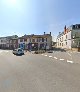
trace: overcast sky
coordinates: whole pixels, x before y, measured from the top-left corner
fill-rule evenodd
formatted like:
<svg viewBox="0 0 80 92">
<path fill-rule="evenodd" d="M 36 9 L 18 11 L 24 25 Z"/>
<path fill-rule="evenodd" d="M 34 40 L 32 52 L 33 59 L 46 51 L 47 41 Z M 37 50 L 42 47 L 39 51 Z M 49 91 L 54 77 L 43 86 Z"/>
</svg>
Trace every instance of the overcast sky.
<svg viewBox="0 0 80 92">
<path fill-rule="evenodd" d="M 52 35 L 57 36 L 60 31 L 63 31 L 65 25 L 69 26 L 73 24 L 80 23 L 80 0 L 0 0 L 0 36 L 4 36 L 17 34 L 19 36 L 26 34 L 43 34 L 44 30 L 47 33 L 52 32 Z"/>
</svg>

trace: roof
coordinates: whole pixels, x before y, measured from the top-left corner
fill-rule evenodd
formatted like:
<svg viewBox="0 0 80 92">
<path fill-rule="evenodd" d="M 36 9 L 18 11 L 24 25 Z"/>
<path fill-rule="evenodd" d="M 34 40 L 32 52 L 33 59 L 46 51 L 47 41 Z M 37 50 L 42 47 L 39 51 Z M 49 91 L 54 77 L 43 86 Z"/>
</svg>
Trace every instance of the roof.
<svg viewBox="0 0 80 92">
<path fill-rule="evenodd" d="M 39 38 L 43 37 L 47 37 L 52 36 L 50 34 L 40 35 L 36 35 L 32 34 L 34 35 L 25 35 L 21 37 L 18 37 L 22 39 L 25 38 L 32 38 L 30 37 L 37 38 L 41 37 Z"/>
</svg>

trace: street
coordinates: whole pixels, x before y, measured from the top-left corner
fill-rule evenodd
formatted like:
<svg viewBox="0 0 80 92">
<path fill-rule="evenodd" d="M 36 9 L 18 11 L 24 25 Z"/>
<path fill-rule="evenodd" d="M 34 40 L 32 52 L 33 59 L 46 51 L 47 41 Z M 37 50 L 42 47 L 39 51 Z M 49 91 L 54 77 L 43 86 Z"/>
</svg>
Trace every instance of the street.
<svg viewBox="0 0 80 92">
<path fill-rule="evenodd" d="M 12 51 L 4 50 L 0 50 L 0 92 L 79 92 L 80 90 L 80 53 L 74 52 L 64 52 L 56 51 L 52 53 L 36 54 L 30 53 L 28 52 L 24 54 L 26 55 L 21 56 L 17 56 L 12 54 Z"/>
</svg>

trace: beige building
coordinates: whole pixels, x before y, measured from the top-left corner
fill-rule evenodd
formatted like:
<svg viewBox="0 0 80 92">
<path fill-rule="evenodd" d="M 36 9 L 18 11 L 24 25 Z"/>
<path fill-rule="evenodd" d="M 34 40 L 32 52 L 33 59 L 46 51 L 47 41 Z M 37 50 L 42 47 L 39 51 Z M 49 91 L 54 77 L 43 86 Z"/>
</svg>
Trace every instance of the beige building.
<svg viewBox="0 0 80 92">
<path fill-rule="evenodd" d="M 45 31 L 43 35 L 33 35 L 35 34 L 29 35 L 25 35 L 19 38 L 18 39 L 18 45 L 20 48 L 29 49 L 51 49 L 52 44 L 52 40 L 51 31 L 50 34 L 45 34 Z"/>
</svg>

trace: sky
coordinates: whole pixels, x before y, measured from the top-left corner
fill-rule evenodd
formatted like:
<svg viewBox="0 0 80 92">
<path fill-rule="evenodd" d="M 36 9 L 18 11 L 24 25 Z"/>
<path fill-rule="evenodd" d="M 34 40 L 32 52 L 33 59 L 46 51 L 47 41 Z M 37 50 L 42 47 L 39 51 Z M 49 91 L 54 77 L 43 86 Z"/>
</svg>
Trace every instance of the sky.
<svg viewBox="0 0 80 92">
<path fill-rule="evenodd" d="M 79 24 L 80 22 L 80 0 L 0 0 L 0 34 L 1 38 L 3 36 L 16 35 L 21 36 L 25 34 L 43 34 L 45 32 L 47 33 L 52 32 L 52 36 L 55 37 L 59 34 L 58 33 L 63 31 L 64 29 L 65 24 L 68 27 L 73 24 Z"/>
</svg>

